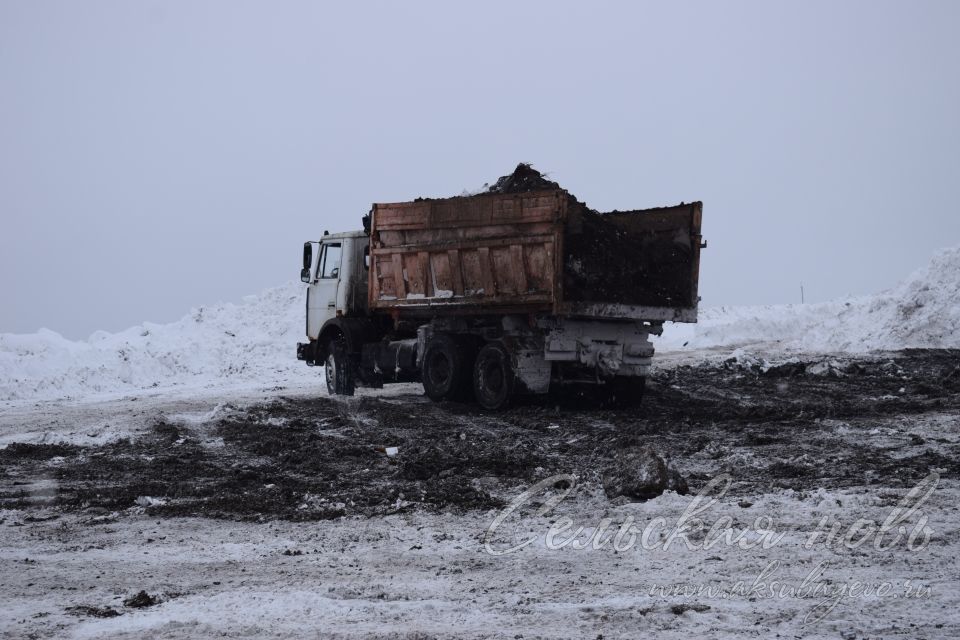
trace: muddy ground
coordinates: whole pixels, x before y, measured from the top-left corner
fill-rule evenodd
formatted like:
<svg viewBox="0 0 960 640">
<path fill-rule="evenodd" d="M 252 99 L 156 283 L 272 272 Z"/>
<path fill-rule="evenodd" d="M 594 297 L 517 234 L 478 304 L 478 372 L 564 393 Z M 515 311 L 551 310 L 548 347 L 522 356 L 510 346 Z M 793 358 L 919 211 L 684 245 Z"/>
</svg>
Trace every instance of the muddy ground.
<svg viewBox="0 0 960 640">
<path fill-rule="evenodd" d="M 0 638 L 378 637 L 395 638 L 743 637 L 960 638 L 960 593 L 956 591 L 960 502 L 960 352 L 914 351 L 854 358 L 736 352 L 662 353 L 642 406 L 625 410 L 605 409 L 567 390 L 554 398 L 523 402 L 505 412 L 490 415 L 466 404 L 432 404 L 413 384 L 369 392 L 345 400 L 318 395 L 319 379 L 298 388 L 143 394 L 106 401 L 38 403 L 0 410 L 0 605 Z M 606 496 L 600 474 L 617 453 L 638 445 L 650 445 L 685 475 L 694 493 L 723 471 L 734 479 L 733 488 L 703 515 L 708 527 L 726 522 L 732 535 L 784 537 L 769 548 L 659 546 L 552 548 L 547 541 L 554 525 L 567 518 L 590 536 L 603 520 L 645 528 L 662 519 L 656 543 L 675 529 L 695 498 L 670 492 L 640 503 Z M 933 471 L 940 483 L 904 527 L 929 533 L 928 543 L 912 549 L 904 537 L 849 549 L 823 538 L 808 544 L 824 519 L 845 531 L 856 522 L 884 522 L 908 492 Z M 540 499 L 565 493 L 548 488 L 489 534 L 503 506 L 537 481 L 557 473 L 577 475 L 568 496 L 548 514 L 536 509 Z M 761 581 L 779 591 L 739 591 Z M 505 555 L 499 551 L 526 539 L 534 542 Z M 870 585 L 870 593 L 849 593 L 854 585 Z"/>
<path fill-rule="evenodd" d="M 876 438 L 873 420 L 957 411 L 960 406 L 960 353 L 953 351 L 908 351 L 861 358 L 796 359 L 775 365 L 747 358 L 659 370 L 651 379 L 640 407 L 612 411 L 567 393 L 558 398 L 522 402 L 508 411 L 489 415 L 468 404 L 433 404 L 416 394 L 346 399 L 286 397 L 244 408 L 223 406 L 204 420 L 157 419 L 145 435 L 92 446 L 14 443 L 0 451 L 0 500 L 6 509 L 21 510 L 27 519 L 34 508 L 54 509 L 99 518 L 137 506 L 153 516 L 201 516 L 237 520 L 322 520 L 354 515 L 377 516 L 416 510 L 456 513 L 496 508 L 519 488 L 556 473 L 573 473 L 586 483 L 595 483 L 617 450 L 646 444 L 673 461 L 695 491 L 720 471 L 734 477 L 733 493 L 744 496 L 784 488 L 805 491 L 876 485 L 892 489 L 911 486 L 934 469 L 945 479 L 958 479 L 960 447 L 955 440 L 929 440 L 907 429 Z"/>
</svg>

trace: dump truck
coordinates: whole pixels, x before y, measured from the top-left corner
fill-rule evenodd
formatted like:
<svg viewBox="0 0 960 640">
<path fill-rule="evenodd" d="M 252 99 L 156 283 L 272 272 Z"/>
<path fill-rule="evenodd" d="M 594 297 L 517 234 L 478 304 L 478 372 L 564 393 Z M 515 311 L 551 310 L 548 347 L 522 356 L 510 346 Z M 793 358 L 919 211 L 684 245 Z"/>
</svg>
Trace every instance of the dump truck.
<svg viewBox="0 0 960 640">
<path fill-rule="evenodd" d="M 474 399 L 483 409 L 496 410 L 506 407 L 517 394 L 545 394 L 568 385 L 590 386 L 612 404 L 628 405 L 641 399 L 654 350 L 649 336 L 661 334 L 664 322 L 696 322 L 697 314 L 702 210 L 701 202 L 651 209 L 598 213 L 524 163 L 482 194 L 373 205 L 360 231 L 330 234 L 304 244 L 301 278 L 306 284 L 306 342 L 297 344 L 297 358 L 323 368 L 329 393 L 352 395 L 357 385 L 378 388 L 388 383 L 421 382 L 426 395 L 435 401 Z"/>
</svg>

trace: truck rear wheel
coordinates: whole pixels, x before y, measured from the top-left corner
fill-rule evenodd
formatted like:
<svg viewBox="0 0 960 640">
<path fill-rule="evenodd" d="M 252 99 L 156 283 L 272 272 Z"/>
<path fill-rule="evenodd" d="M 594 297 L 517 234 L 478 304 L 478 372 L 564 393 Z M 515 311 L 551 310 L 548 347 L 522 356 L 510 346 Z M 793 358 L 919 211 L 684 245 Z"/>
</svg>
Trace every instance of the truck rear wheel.
<svg viewBox="0 0 960 640">
<path fill-rule="evenodd" d="M 342 395 L 353 396 L 355 391 L 355 385 L 345 341 L 342 336 L 330 340 L 327 346 L 324 370 L 329 395 Z"/>
<path fill-rule="evenodd" d="M 421 362 L 421 376 L 425 394 L 434 401 L 463 399 L 464 391 L 468 388 L 471 371 L 467 348 L 462 342 L 447 334 L 434 334 L 427 343 Z"/>
<path fill-rule="evenodd" d="M 510 404 L 515 388 L 515 377 L 509 354 L 501 344 L 491 343 L 482 347 L 477 355 L 473 370 L 473 387 L 475 399 L 481 407 L 490 410 L 501 410 Z"/>
<path fill-rule="evenodd" d="M 646 381 L 646 377 L 616 377 L 606 383 L 606 392 L 603 403 L 605 406 L 615 408 L 626 408 L 640 405 L 642 399 L 645 391 Z"/>
</svg>

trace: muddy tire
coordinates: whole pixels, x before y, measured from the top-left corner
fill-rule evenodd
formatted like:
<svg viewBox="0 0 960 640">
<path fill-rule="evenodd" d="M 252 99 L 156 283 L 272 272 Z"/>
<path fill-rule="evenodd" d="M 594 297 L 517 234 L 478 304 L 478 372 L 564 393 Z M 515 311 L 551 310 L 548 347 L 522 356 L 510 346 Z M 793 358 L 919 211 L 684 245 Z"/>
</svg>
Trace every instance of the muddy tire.
<svg viewBox="0 0 960 640">
<path fill-rule="evenodd" d="M 463 342 L 445 334 L 434 334 L 426 345 L 421 363 L 421 377 L 425 394 L 434 401 L 447 400 L 462 400 L 469 385 L 471 370 L 468 350 Z"/>
<path fill-rule="evenodd" d="M 482 347 L 476 357 L 473 369 L 473 386 L 474 396 L 478 404 L 486 410 L 500 410 L 508 406 L 512 399 L 515 389 L 515 376 L 511 362 L 510 355 L 501 344 L 491 343 Z"/>
<path fill-rule="evenodd" d="M 606 407 L 613 408 L 626 408 L 640 405 L 645 392 L 646 382 L 646 377 L 618 377 L 607 382 L 604 396 L 602 404 Z"/>
<path fill-rule="evenodd" d="M 355 389 L 352 367 L 344 338 L 340 336 L 331 340 L 327 345 L 324 369 L 328 393 L 332 395 L 343 395 L 350 396 L 354 395 Z"/>
</svg>

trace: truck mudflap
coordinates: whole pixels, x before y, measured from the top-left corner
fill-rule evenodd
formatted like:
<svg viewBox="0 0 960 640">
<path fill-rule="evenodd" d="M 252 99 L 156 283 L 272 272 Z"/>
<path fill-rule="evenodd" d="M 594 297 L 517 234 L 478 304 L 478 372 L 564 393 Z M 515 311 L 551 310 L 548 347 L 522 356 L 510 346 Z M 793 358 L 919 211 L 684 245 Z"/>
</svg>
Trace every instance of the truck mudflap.
<svg viewBox="0 0 960 640">
<path fill-rule="evenodd" d="M 543 350 L 534 350 L 524 349 L 516 352 L 514 358 L 514 366 L 516 378 L 530 394 L 546 394 L 549 390 L 552 378 L 552 363 L 545 359 Z"/>
<path fill-rule="evenodd" d="M 307 343 L 297 343 L 296 350 L 297 360 L 305 361 L 308 366 L 314 366 L 316 357 L 316 341 L 312 341 Z"/>
</svg>

